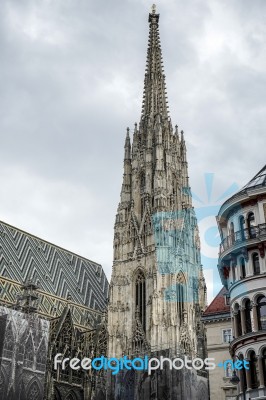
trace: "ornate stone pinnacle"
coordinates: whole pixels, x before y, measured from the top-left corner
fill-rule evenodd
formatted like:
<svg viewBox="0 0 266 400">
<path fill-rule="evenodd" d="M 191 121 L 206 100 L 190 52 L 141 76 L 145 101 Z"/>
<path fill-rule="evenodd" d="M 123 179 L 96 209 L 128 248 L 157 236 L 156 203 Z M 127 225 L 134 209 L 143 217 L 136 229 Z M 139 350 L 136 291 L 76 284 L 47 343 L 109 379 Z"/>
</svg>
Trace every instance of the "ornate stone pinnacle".
<svg viewBox="0 0 266 400">
<path fill-rule="evenodd" d="M 168 119 L 168 109 L 166 91 L 165 76 L 164 72 L 161 48 L 159 32 L 159 14 L 156 14 L 156 6 L 152 5 L 152 11 L 149 15 L 149 36 L 147 54 L 147 58 L 144 81 L 143 104 L 141 118 L 142 119 L 150 117 L 152 120 L 156 115 L 160 114 L 163 119 Z"/>
</svg>

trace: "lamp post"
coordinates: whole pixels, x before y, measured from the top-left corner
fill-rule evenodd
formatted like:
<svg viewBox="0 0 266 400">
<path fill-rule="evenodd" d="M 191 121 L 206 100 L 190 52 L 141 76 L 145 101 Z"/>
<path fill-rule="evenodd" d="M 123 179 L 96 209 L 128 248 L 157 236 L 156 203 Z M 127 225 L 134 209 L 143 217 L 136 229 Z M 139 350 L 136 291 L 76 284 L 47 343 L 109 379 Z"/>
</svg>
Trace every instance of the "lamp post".
<svg viewBox="0 0 266 400">
<path fill-rule="evenodd" d="M 240 383 L 240 378 L 237 376 L 236 371 L 234 368 L 230 381 L 232 384 L 237 385 Z M 245 389 L 244 387 L 243 390 L 243 400 L 246 400 Z M 236 357 L 238 358 L 237 355 Z"/>
</svg>

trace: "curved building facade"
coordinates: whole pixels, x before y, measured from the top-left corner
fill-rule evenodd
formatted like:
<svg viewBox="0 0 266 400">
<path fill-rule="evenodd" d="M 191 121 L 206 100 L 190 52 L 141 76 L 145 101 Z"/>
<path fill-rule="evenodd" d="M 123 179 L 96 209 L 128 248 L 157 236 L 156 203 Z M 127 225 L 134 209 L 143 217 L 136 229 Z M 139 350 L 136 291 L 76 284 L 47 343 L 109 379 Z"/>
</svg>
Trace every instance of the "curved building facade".
<svg viewBox="0 0 266 400">
<path fill-rule="evenodd" d="M 217 218 L 221 239 L 218 268 L 223 283 L 229 291 L 233 333 L 233 339 L 230 344 L 230 353 L 234 360 L 247 360 L 249 369 L 241 369 L 237 371 L 239 381 L 237 399 L 266 399 L 266 259 L 265 255 L 266 247 L 266 166 L 264 166 L 249 183 L 222 205 Z"/>
</svg>

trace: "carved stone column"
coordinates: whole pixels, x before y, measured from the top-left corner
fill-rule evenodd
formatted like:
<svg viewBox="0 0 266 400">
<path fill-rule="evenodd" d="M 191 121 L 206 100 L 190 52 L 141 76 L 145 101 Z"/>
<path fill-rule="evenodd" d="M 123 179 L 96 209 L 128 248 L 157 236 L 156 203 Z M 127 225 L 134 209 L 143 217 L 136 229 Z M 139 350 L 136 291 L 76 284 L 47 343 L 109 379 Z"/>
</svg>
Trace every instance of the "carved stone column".
<svg viewBox="0 0 266 400">
<path fill-rule="evenodd" d="M 251 374 L 250 369 L 249 370 L 247 369 L 245 370 L 246 372 L 247 388 L 247 390 L 250 390 L 248 391 L 252 390 Z M 250 360 L 248 360 L 249 362 L 250 364 Z"/>
<path fill-rule="evenodd" d="M 257 303 L 252 302 L 252 307 L 253 319 L 254 331 L 258 331 L 259 329 L 258 322 L 257 307 Z"/>
<path fill-rule="evenodd" d="M 265 387 L 264 377 L 263 368 L 263 358 L 264 357 L 260 356 L 258 358 L 258 362 L 259 378 L 260 386 L 258 387 L 263 388 Z"/>
<path fill-rule="evenodd" d="M 239 335 L 237 321 L 237 312 L 234 312 L 233 315 L 233 321 L 234 333 L 234 337 L 237 338 L 238 338 Z"/>
</svg>

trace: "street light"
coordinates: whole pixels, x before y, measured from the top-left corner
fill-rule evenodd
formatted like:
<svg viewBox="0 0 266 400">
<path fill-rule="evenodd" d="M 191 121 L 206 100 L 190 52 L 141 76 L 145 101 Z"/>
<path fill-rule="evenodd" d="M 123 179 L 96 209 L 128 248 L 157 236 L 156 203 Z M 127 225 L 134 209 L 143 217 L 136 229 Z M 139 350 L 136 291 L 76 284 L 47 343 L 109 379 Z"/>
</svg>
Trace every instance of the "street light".
<svg viewBox="0 0 266 400">
<path fill-rule="evenodd" d="M 239 384 L 240 380 L 236 373 L 236 371 L 234 368 L 230 381 L 232 384 L 237 385 Z M 246 400 L 245 389 L 244 387 L 243 392 L 243 400 Z"/>
<path fill-rule="evenodd" d="M 237 385 L 240 381 L 240 380 L 236 373 L 236 370 L 233 370 L 232 376 L 230 380 L 231 383 L 235 385 Z"/>
</svg>

